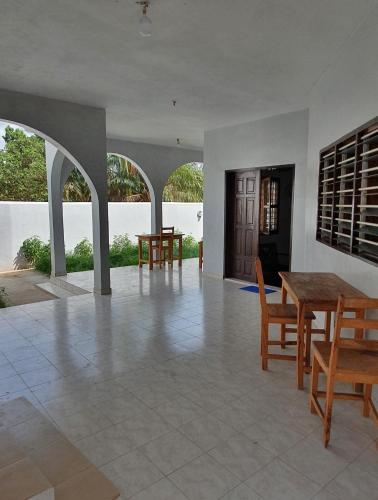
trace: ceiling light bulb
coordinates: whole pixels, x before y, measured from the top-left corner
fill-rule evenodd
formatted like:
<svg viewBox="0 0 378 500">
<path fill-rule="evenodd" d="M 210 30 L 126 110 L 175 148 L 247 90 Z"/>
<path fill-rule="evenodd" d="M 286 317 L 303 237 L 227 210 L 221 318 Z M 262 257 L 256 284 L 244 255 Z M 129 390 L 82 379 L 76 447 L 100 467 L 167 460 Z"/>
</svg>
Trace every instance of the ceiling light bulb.
<svg viewBox="0 0 378 500">
<path fill-rule="evenodd" d="M 148 16 L 144 14 L 143 15 L 140 19 L 139 24 L 139 32 L 141 36 L 147 37 L 151 36 L 151 28 L 152 22 Z"/>
<path fill-rule="evenodd" d="M 140 0 L 142 1 L 137 1 L 138 4 L 142 5 L 142 16 L 139 21 L 139 32 L 141 36 L 147 37 L 151 36 L 152 32 L 152 23 L 151 19 L 147 16 L 147 9 L 149 6 L 149 1 L 147 0 Z"/>
</svg>

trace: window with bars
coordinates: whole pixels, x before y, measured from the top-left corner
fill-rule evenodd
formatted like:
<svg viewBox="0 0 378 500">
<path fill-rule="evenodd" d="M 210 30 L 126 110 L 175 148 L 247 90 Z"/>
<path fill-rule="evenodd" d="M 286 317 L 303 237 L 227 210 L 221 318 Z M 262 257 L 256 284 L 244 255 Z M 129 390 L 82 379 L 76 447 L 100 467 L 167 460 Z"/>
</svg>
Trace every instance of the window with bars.
<svg viewBox="0 0 378 500">
<path fill-rule="evenodd" d="M 262 179 L 261 184 L 260 207 L 260 233 L 267 235 L 278 232 L 279 208 L 279 180 L 270 176 Z"/>
<path fill-rule="evenodd" d="M 378 118 L 375 118 L 321 151 L 320 156 L 318 203 L 317 234 L 317 240 L 339 250 L 359 257 L 370 262 L 378 264 Z"/>
</svg>

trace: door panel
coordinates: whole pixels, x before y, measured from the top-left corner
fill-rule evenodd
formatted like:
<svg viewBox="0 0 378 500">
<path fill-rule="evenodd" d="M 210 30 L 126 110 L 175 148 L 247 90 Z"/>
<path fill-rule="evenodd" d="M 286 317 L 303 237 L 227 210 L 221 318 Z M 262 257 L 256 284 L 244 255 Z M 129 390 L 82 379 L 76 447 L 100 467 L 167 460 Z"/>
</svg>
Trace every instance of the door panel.
<svg viewBox="0 0 378 500">
<path fill-rule="evenodd" d="M 242 198 L 237 198 L 236 201 L 236 209 L 235 220 L 236 224 L 242 224 L 243 216 L 243 211 L 244 199 Z"/>
<path fill-rule="evenodd" d="M 226 220 L 232 226 L 226 228 L 228 237 L 227 252 L 232 255 L 227 255 L 228 269 L 228 275 L 240 279 L 251 281 L 256 281 L 254 261 L 258 254 L 258 244 L 259 230 L 257 221 L 259 220 L 258 214 L 259 206 L 258 198 L 259 194 L 259 171 L 248 170 L 243 172 L 235 172 L 234 182 L 228 184 L 228 188 L 231 192 L 227 193 L 228 204 L 227 209 L 230 213 Z"/>
<path fill-rule="evenodd" d="M 246 221 L 247 225 L 253 225 L 254 219 L 254 201 L 256 201 L 252 198 L 247 198 L 246 201 Z"/>
<path fill-rule="evenodd" d="M 253 251 L 254 235 L 253 231 L 249 229 L 248 228 L 245 232 L 245 257 L 253 257 Z"/>
<path fill-rule="evenodd" d="M 235 258 L 242 255 L 243 253 L 243 232 L 239 229 L 237 228 L 235 231 Z"/>
<path fill-rule="evenodd" d="M 255 187 L 256 183 L 255 182 L 255 178 L 253 177 L 248 177 L 246 181 L 247 186 L 246 187 L 246 193 L 248 194 L 255 193 Z"/>
</svg>

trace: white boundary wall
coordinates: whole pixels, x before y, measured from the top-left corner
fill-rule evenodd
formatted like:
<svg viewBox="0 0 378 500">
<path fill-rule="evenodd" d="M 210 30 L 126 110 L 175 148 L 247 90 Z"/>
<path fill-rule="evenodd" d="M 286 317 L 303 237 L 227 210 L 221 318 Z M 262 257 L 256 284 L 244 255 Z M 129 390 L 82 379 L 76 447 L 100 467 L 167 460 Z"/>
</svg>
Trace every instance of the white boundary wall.
<svg viewBox="0 0 378 500">
<path fill-rule="evenodd" d="M 25 239 L 36 235 L 47 242 L 49 238 L 48 204 L 41 202 L 0 202 L 0 271 L 8 270 L 17 267 L 15 260 L 21 245 Z M 109 235 L 111 243 L 115 235 L 127 233 L 132 240 L 136 241 L 135 234 L 151 232 L 151 219 L 150 215 L 151 203 L 109 203 Z M 203 209 L 203 203 L 163 203 L 163 224 L 175 226 L 186 234 L 191 234 L 198 240 L 202 238 L 203 232 L 202 226 L 203 220 L 202 213 Z M 77 203 L 65 202 L 64 207 L 64 221 L 66 250 L 71 250 L 78 242 L 85 238 L 92 242 L 91 203 Z M 202 218 L 197 217 L 200 212 Z"/>
</svg>

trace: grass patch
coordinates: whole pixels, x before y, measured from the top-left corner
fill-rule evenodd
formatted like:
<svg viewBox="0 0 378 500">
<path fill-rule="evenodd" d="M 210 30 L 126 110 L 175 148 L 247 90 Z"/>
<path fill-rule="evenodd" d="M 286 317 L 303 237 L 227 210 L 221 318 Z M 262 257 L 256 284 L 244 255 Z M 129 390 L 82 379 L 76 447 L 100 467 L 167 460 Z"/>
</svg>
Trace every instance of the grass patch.
<svg viewBox="0 0 378 500">
<path fill-rule="evenodd" d="M 27 262 L 37 270 L 45 274 L 51 274 L 51 263 L 50 244 L 43 242 L 39 237 L 35 236 L 24 241 L 20 249 Z M 115 236 L 109 250 L 109 261 L 110 267 L 122 267 L 138 264 L 138 245 L 130 240 L 127 234 L 123 235 Z M 66 253 L 66 268 L 68 273 L 73 272 L 91 270 L 93 269 L 93 249 L 92 245 L 87 239 L 83 239 L 75 247 L 72 251 Z M 198 257 L 198 243 L 193 236 L 188 235 L 183 237 L 183 259 Z M 174 248 L 176 254 L 178 250 L 178 242 L 174 241 Z M 147 245 L 144 243 L 144 252 L 147 252 Z"/>
</svg>

